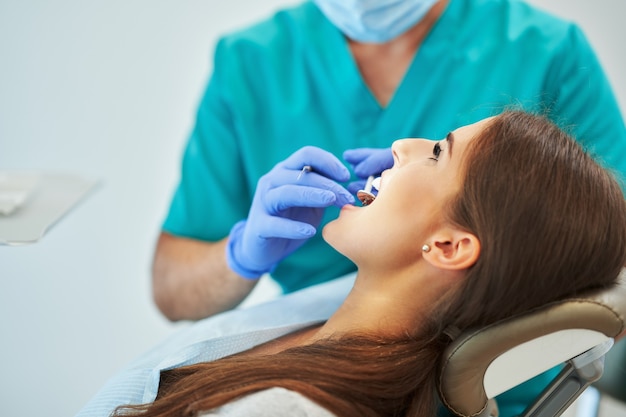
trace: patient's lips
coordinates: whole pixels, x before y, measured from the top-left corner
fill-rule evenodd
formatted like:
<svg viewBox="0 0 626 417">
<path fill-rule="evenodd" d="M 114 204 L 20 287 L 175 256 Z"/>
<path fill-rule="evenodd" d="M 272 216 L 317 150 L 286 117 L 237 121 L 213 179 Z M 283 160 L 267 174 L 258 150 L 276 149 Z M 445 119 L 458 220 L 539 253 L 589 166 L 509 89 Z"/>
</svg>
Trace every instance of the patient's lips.
<svg viewBox="0 0 626 417">
<path fill-rule="evenodd" d="M 370 204 L 375 200 L 376 196 L 372 192 L 372 188 L 378 189 L 380 185 L 380 177 L 374 178 L 374 176 L 369 176 L 364 189 L 357 192 L 357 198 L 361 201 L 363 206 L 366 206 Z"/>
</svg>

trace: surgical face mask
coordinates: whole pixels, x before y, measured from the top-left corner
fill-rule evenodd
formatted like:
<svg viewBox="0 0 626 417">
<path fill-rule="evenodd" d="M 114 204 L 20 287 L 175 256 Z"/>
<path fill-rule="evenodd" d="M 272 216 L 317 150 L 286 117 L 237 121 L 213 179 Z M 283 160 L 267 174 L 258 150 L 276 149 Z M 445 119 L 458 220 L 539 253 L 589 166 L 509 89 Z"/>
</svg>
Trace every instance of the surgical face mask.
<svg viewBox="0 0 626 417">
<path fill-rule="evenodd" d="M 325 16 L 343 33 L 350 39 L 360 42 L 384 43 L 400 35 L 420 21 L 438 0 L 313 0 Z"/>
</svg>

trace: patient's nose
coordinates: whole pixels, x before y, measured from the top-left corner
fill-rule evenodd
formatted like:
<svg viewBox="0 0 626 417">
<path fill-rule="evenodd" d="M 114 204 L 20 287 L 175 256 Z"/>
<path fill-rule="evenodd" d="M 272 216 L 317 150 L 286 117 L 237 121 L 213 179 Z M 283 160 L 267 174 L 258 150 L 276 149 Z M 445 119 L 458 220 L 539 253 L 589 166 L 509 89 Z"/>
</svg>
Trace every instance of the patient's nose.
<svg viewBox="0 0 626 417">
<path fill-rule="evenodd" d="M 432 146 L 433 141 L 419 138 L 407 138 L 405 139 L 401 139 L 394 141 L 391 148 L 394 156 L 394 162 L 399 163 L 406 162 L 413 159 L 419 155 L 425 155 L 424 152 L 428 152 L 426 148 Z"/>
</svg>

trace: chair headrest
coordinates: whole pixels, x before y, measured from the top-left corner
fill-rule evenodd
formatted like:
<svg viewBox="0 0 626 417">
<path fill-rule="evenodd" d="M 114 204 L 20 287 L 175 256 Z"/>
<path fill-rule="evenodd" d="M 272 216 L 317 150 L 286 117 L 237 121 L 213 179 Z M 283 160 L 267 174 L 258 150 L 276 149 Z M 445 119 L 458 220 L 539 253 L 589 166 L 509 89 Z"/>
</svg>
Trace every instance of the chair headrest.
<svg viewBox="0 0 626 417">
<path fill-rule="evenodd" d="M 461 416 L 477 416 L 484 410 L 489 399 L 593 347 L 609 338 L 615 338 L 626 329 L 626 268 L 620 275 L 617 285 L 609 289 L 591 292 L 550 304 L 526 313 L 483 328 L 466 331 L 453 341 L 445 352 L 439 377 L 439 394 L 444 405 Z M 488 381 L 489 374 L 499 375 L 500 380 L 490 385 Z"/>
</svg>

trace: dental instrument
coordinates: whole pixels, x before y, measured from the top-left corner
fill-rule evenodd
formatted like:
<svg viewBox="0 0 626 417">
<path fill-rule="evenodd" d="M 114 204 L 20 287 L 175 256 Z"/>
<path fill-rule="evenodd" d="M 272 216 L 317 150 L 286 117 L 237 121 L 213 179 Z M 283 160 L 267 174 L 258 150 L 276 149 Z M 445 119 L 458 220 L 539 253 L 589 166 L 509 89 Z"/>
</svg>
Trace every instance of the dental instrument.
<svg viewBox="0 0 626 417">
<path fill-rule="evenodd" d="M 305 165 L 301 170 L 298 175 L 297 180 L 301 180 L 300 179 L 302 176 L 304 174 L 312 171 L 312 167 L 309 165 Z"/>
<path fill-rule="evenodd" d="M 357 192 L 357 198 L 361 201 L 363 206 L 366 206 L 370 204 L 375 200 L 376 196 L 372 192 L 372 188 L 378 189 L 380 185 L 380 177 L 376 177 L 376 179 L 373 175 L 368 177 L 366 184 L 364 189 Z"/>
</svg>

